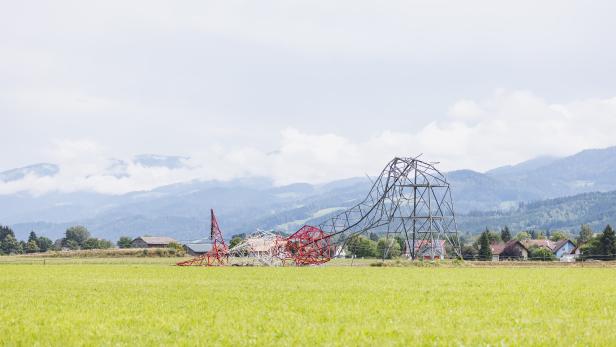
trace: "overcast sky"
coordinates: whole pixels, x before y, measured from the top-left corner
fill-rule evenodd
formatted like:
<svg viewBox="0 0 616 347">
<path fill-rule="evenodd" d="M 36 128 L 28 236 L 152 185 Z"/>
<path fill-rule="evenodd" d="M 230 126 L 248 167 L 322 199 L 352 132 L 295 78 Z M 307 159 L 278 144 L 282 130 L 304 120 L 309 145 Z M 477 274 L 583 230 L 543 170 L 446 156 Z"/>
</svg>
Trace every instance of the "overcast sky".
<svg viewBox="0 0 616 347">
<path fill-rule="evenodd" d="M 344 177 L 374 174 L 392 157 L 422 154 L 428 160 L 439 161 L 443 170 L 469 168 L 479 171 L 544 155 L 567 155 L 586 148 L 616 145 L 616 26 L 614 1 L 335 1 L 110 1 L 19 1 L 4 1 L 0 13 L 0 171 L 39 162 L 59 163 L 62 171 L 56 181 L 39 182 L 35 178 L 9 186 L 0 184 L 0 194 L 39 185 L 43 189 L 88 189 L 117 193 L 195 178 L 227 178 L 253 175 L 270 176 L 279 184 L 298 181 L 321 182 Z M 186 169 L 148 171 L 129 161 L 133 155 L 143 153 L 190 156 Z M 101 176 L 112 158 L 129 162 L 131 176 L 122 178 Z"/>
</svg>

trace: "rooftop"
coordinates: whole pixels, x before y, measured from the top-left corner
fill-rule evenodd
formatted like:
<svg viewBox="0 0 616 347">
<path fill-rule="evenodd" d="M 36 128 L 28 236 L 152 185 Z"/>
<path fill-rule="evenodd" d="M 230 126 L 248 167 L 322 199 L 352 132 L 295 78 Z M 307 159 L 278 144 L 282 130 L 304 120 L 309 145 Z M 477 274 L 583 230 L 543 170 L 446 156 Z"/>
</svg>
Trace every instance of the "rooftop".
<svg viewBox="0 0 616 347">
<path fill-rule="evenodd" d="M 146 243 L 152 245 L 166 245 L 173 242 L 178 242 L 174 239 L 169 237 L 156 237 L 142 236 L 144 237 L 139 237 L 134 240 L 140 239 L 144 241 Z"/>
</svg>

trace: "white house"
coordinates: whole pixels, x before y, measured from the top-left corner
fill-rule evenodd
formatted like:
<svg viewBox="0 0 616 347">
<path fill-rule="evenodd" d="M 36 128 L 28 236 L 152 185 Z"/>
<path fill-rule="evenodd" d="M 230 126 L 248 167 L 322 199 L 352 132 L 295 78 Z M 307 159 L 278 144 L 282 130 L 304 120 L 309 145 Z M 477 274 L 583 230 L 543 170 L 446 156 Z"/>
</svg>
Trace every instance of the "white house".
<svg viewBox="0 0 616 347">
<path fill-rule="evenodd" d="M 552 250 L 556 257 L 560 259 L 564 257 L 565 256 L 571 255 L 574 250 L 576 247 L 574 243 L 570 240 L 565 240 L 557 241 Z"/>
</svg>

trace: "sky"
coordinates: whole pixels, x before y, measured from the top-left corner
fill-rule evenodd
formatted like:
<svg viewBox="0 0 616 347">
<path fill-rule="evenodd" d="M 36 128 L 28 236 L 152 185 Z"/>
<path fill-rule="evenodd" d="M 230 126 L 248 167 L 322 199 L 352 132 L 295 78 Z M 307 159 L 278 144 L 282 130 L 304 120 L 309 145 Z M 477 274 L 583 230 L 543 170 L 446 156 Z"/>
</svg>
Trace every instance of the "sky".
<svg viewBox="0 0 616 347">
<path fill-rule="evenodd" d="M 230 1 L 22 1 L 4 2 L 0 16 L 0 171 L 42 162 L 58 164 L 61 172 L 53 178 L 31 175 L 18 182 L 0 183 L 0 193 L 89 190 L 116 194 L 194 179 L 227 179 L 249 176 L 268 176 L 277 184 L 300 182 L 319 183 L 341 178 L 376 174 L 393 156 L 417 156 L 437 162 L 442 170 L 469 169 L 480 171 L 545 155 L 565 156 L 586 149 L 616 145 L 616 46 L 614 42 L 616 4 L 612 1 L 363 1 Z M 180 168 L 143 167 L 133 157 L 145 153 L 184 156 Z M 111 167 L 120 160 L 125 170 L 122 176 L 109 175 Z"/>
</svg>

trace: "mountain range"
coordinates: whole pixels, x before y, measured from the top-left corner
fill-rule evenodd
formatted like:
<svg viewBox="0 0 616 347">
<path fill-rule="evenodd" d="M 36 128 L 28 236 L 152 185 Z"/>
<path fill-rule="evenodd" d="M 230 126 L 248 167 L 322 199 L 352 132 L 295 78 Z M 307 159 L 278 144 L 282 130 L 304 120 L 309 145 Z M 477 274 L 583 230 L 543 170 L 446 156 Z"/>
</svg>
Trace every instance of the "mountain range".
<svg viewBox="0 0 616 347">
<path fill-rule="evenodd" d="M 371 185 L 370 178 L 351 178 L 318 185 L 304 183 L 276 186 L 267 178 L 252 177 L 227 181 L 192 181 L 160 187 L 152 190 L 110 195 L 90 192 L 52 193 L 33 195 L 27 192 L 0 195 L 0 224 L 10 224 L 20 238 L 25 238 L 30 230 L 58 239 L 69 225 L 84 224 L 95 236 L 116 240 L 119 236 L 164 235 L 186 240 L 206 237 L 209 220 L 209 207 L 215 209 L 222 228 L 227 237 L 233 234 L 251 232 L 258 228 L 292 232 L 305 223 L 315 224 L 327 217 L 360 201 L 367 193 Z M 566 157 L 540 157 L 515 165 L 500 167 L 483 173 L 470 170 L 459 170 L 445 173 L 452 187 L 459 229 L 466 232 L 477 232 L 486 227 L 499 227 L 506 224 L 514 229 L 535 228 L 577 229 L 581 223 L 589 223 L 598 227 L 616 221 L 616 186 L 616 147 L 601 149 L 591 149 Z M 55 164 L 44 163 L 1 172 L 0 181 L 16 181 L 28 175 L 53 176 L 60 170 Z M 145 167 L 150 166 L 180 167 L 186 158 L 175 156 L 141 155 L 132 160 Z M 123 162 L 117 161 L 114 174 L 121 175 Z"/>
</svg>

